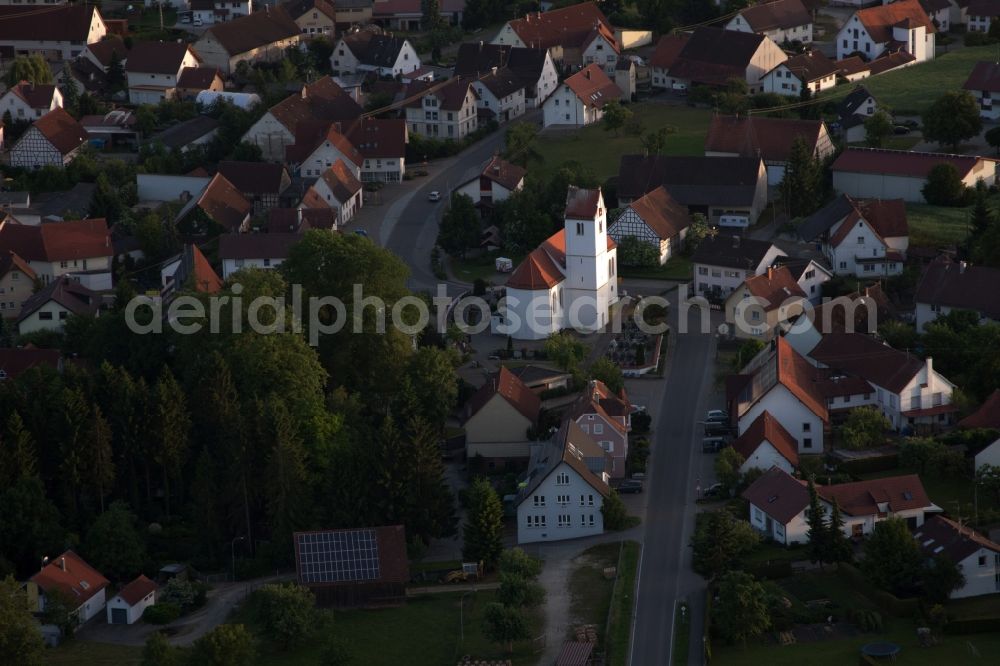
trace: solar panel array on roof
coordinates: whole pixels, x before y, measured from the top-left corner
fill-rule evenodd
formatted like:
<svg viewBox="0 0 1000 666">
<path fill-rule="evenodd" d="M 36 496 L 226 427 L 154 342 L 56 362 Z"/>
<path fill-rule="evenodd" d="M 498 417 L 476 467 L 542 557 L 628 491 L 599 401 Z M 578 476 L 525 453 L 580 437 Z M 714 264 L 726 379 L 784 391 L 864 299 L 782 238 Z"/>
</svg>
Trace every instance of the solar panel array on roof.
<svg viewBox="0 0 1000 666">
<path fill-rule="evenodd" d="M 300 579 L 302 583 L 333 583 L 377 580 L 380 574 L 378 549 L 375 529 L 359 529 L 347 531 L 296 534 L 296 547 L 299 555 Z"/>
</svg>

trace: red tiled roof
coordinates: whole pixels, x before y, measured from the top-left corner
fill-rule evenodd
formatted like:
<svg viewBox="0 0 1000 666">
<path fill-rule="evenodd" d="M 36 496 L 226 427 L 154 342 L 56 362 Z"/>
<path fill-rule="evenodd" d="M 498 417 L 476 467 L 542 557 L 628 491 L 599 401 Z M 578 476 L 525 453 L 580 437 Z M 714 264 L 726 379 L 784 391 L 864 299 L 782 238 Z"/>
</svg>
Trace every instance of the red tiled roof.
<svg viewBox="0 0 1000 666">
<path fill-rule="evenodd" d="M 243 53 L 281 41 L 299 37 L 302 31 L 283 7 L 278 5 L 264 8 L 249 15 L 240 17 L 233 20 L 214 24 L 206 31 L 206 35 L 211 35 L 223 48 L 231 56 Z"/>
<path fill-rule="evenodd" d="M 908 64 L 915 61 L 915 57 L 906 51 L 898 50 L 891 53 L 884 54 L 870 63 L 867 68 L 872 76 L 877 75 Z"/>
<path fill-rule="evenodd" d="M 606 75 L 601 67 L 596 63 L 590 65 L 569 77 L 563 81 L 584 104 L 589 107 L 601 108 L 610 101 L 621 99 L 621 89 Z"/>
<path fill-rule="evenodd" d="M 793 467 L 797 467 L 799 460 L 797 448 L 797 442 L 775 417 L 765 410 L 754 420 L 743 434 L 733 442 L 733 448 L 742 455 L 745 460 L 749 460 L 753 454 L 762 443 L 768 441 Z"/>
<path fill-rule="evenodd" d="M 335 163 L 322 174 L 321 178 L 341 204 L 346 203 L 351 197 L 355 195 L 361 190 L 362 186 L 361 182 L 355 177 L 353 173 L 342 159 L 337 159 Z"/>
<path fill-rule="evenodd" d="M 163 42 L 141 41 L 134 44 L 128 55 L 125 68 L 128 73 L 140 73 L 165 74 L 174 76 L 178 75 L 184 61 L 190 51 L 197 61 L 201 59 L 190 48 L 189 44 L 174 42 Z"/>
<path fill-rule="evenodd" d="M 363 111 L 356 101 L 330 77 L 323 77 L 270 108 L 268 112 L 294 135 L 299 123 L 306 121 L 346 122 L 359 118 Z"/>
<path fill-rule="evenodd" d="M 361 118 L 351 124 L 346 134 L 348 138 L 364 158 L 387 158 L 391 159 L 404 157 L 406 152 L 407 136 L 407 130 L 405 120 L 401 119 L 389 119 Z"/>
<path fill-rule="evenodd" d="M 241 192 L 257 194 L 281 194 L 288 185 L 289 179 L 285 167 L 281 164 L 261 162 L 223 161 L 218 164 L 218 171 Z"/>
<path fill-rule="evenodd" d="M 58 303 L 74 314 L 85 316 L 93 315 L 99 310 L 100 304 L 98 294 L 66 275 L 64 275 L 51 282 L 24 302 L 17 320 L 19 324 L 29 317 L 42 306 L 51 301 Z"/>
<path fill-rule="evenodd" d="M 79 148 L 89 138 L 86 130 L 67 112 L 61 108 L 56 108 L 44 115 L 33 123 L 33 127 L 37 128 L 53 147 L 64 156 Z M 17 142 L 20 144 L 24 137 Z"/>
<path fill-rule="evenodd" d="M 198 200 L 198 206 L 213 220 L 228 231 L 235 231 L 243 224 L 251 210 L 251 206 L 236 187 L 221 174 L 217 173 L 208 184 Z"/>
<path fill-rule="evenodd" d="M 424 97 L 431 94 L 439 100 L 439 107 L 444 110 L 457 111 L 461 110 L 466 103 L 469 94 L 478 99 L 478 96 L 471 84 L 471 80 L 467 80 L 456 77 L 443 82 L 437 81 L 413 81 L 407 87 L 404 94 L 406 98 L 412 100 L 406 105 L 412 108 L 420 108 Z"/>
<path fill-rule="evenodd" d="M 933 262 L 927 266 L 917 286 L 915 302 L 976 311 L 992 319 L 1000 320 L 1000 291 L 997 287 L 1000 283 L 1000 268 L 981 266 L 964 266 L 960 263 L 945 260 Z"/>
<path fill-rule="evenodd" d="M 905 21 L 909 21 L 911 27 L 925 27 L 928 34 L 936 32 L 935 26 L 917 0 L 900 0 L 892 4 L 876 6 L 858 10 L 855 14 L 875 43 L 884 43 L 893 40 L 893 27 Z"/>
<path fill-rule="evenodd" d="M 867 335 L 856 333 L 840 333 L 834 332 L 825 335 L 810 353 L 810 357 L 831 368 L 847 372 L 863 378 L 872 383 L 896 393 L 902 391 L 913 378 L 925 365 L 924 361 L 908 353 L 902 352 L 882 343 Z"/>
<path fill-rule="evenodd" d="M 107 36 L 99 42 L 88 45 L 88 49 L 92 54 L 104 67 L 109 67 L 114 53 L 118 54 L 120 60 L 126 60 L 129 52 L 122 38 L 115 36 Z"/>
<path fill-rule="evenodd" d="M 94 5 L 68 5 L 28 7 L 17 5 L 0 6 L 0 42 L 19 41 L 29 39 L 41 42 L 72 42 L 76 44 L 86 44 L 90 39 L 90 29 L 95 13 L 100 17 L 100 11 Z"/>
<path fill-rule="evenodd" d="M 863 219 L 877 236 L 884 242 L 886 238 L 908 236 L 908 226 L 906 214 L 905 202 L 901 199 L 884 200 L 850 201 L 854 206 L 854 211 L 845 218 L 830 239 L 830 243 L 835 247 L 839 247 L 856 227 L 856 223 Z"/>
<path fill-rule="evenodd" d="M 61 354 L 57 349 L 41 349 L 30 346 L 15 348 L 0 348 L 0 371 L 5 379 L 15 379 L 24 372 L 36 366 L 46 366 L 56 369 L 60 366 Z"/>
<path fill-rule="evenodd" d="M 69 600 L 74 609 L 82 605 L 88 600 L 109 585 L 109 581 L 87 563 L 73 551 L 68 550 L 48 564 L 39 572 L 32 576 L 30 580 L 38 585 L 43 591 L 48 592 L 58 590 Z"/>
<path fill-rule="evenodd" d="M 505 160 L 498 155 L 494 155 L 486 164 L 479 175 L 493 181 L 511 191 L 515 190 L 525 177 L 527 170 L 520 166 L 509 162 Z"/>
<path fill-rule="evenodd" d="M 0 251 L 11 251 L 28 261 L 44 261 L 49 262 L 112 256 L 113 250 L 105 218 L 93 218 L 89 219 L 57 222 L 46 222 L 33 226 L 17 224 L 6 221 L 0 224 Z"/>
<path fill-rule="evenodd" d="M 659 40 L 649 62 L 652 67 L 668 70 L 673 66 L 684 47 L 687 43 L 689 37 L 687 33 L 677 33 L 662 36 Z"/>
<path fill-rule="evenodd" d="M 1000 63 L 996 63 L 988 61 L 981 61 L 976 63 L 971 73 L 963 85 L 963 89 L 970 90 L 996 92 L 1000 91 Z"/>
<path fill-rule="evenodd" d="M 816 370 L 808 361 L 794 350 L 784 337 L 777 337 L 776 342 L 776 352 L 777 380 L 787 388 L 801 402 L 824 421 L 828 421 L 828 412 L 824 401 L 818 391 L 814 381 Z"/>
<path fill-rule="evenodd" d="M 303 163 L 318 149 L 327 142 L 336 149 L 357 167 L 363 166 L 364 158 L 351 142 L 341 131 L 341 123 L 335 123 L 308 121 L 300 123 L 296 129 L 294 144 L 286 146 L 286 161 L 299 164 Z"/>
<path fill-rule="evenodd" d="M 773 519 L 784 525 L 798 515 L 809 505 L 809 493 L 805 484 L 791 476 L 780 468 L 776 466 L 768 470 L 746 489 L 741 496 L 749 502 L 763 511 Z"/>
<path fill-rule="evenodd" d="M 50 84 L 33 84 L 26 81 L 22 81 L 8 90 L 18 96 L 33 109 L 44 109 L 48 110 L 51 106 L 57 86 Z"/>
<path fill-rule="evenodd" d="M 847 147 L 831 165 L 831 171 L 851 172 L 921 178 L 926 178 L 932 168 L 938 164 L 947 162 L 953 164 L 964 179 L 980 160 L 988 160 L 988 158 L 974 156 L 869 148 Z"/>
<path fill-rule="evenodd" d="M 223 281 L 217 274 L 201 251 L 194 245 L 190 245 L 193 264 L 193 284 L 195 291 L 202 293 L 207 293 L 212 294 L 217 293 L 222 290 Z"/>
<path fill-rule="evenodd" d="M 819 80 L 837 74 L 841 67 L 820 51 L 814 49 L 804 53 L 793 56 L 773 69 L 783 66 L 801 80 L 807 83 Z"/>
<path fill-rule="evenodd" d="M 141 601 L 148 595 L 158 589 L 158 585 L 154 582 L 142 574 L 119 591 L 117 595 L 123 599 L 129 607 L 134 606 Z"/>
<path fill-rule="evenodd" d="M 15 269 L 23 273 L 30 280 L 36 279 L 36 273 L 25 260 L 12 250 L 8 250 L 5 252 L 0 253 L 0 277 L 6 276 L 10 271 Z M 2 227 L 0 227 L 0 247 L 3 243 L 2 238 Z"/>
<path fill-rule="evenodd" d="M 527 47 L 547 49 L 556 46 L 580 48 L 596 26 L 601 25 L 611 30 L 609 21 L 594 2 L 586 2 L 541 13 L 533 12 L 520 19 L 516 19 L 509 22 L 510 27 Z"/>
<path fill-rule="evenodd" d="M 627 429 L 623 416 L 627 415 L 627 411 L 623 414 L 619 413 L 612 415 L 605 407 L 605 402 L 614 411 L 619 412 L 623 410 L 613 408 L 614 401 L 621 402 L 620 398 L 611 394 L 606 385 L 600 382 L 600 387 L 597 386 L 598 380 L 591 380 L 567 411 L 566 416 L 576 419 L 589 414 L 595 414 L 599 415 L 620 433 L 625 434 Z"/>
<path fill-rule="evenodd" d="M 633 201 L 628 205 L 660 239 L 669 239 L 676 236 L 691 224 L 691 219 L 687 207 L 679 204 L 670 196 L 665 187 L 661 185 L 652 191 Z"/>
<path fill-rule="evenodd" d="M 776 268 L 768 268 L 767 272 L 747 279 L 744 283 L 746 288 L 758 301 L 764 307 L 765 311 L 772 311 L 782 306 L 789 299 L 807 299 L 806 295 L 786 266 L 781 266 Z"/>
<path fill-rule="evenodd" d="M 215 81 L 216 77 L 222 77 L 217 67 L 184 67 L 177 81 L 177 87 L 182 88 L 196 90 L 209 90 Z"/>
<path fill-rule="evenodd" d="M 502 366 L 498 373 L 490 377 L 487 381 L 469 400 L 469 418 L 481 409 L 496 395 L 500 395 L 520 413 L 532 423 L 536 423 L 541 409 L 541 401 L 538 395 L 533 392 L 516 376 Z"/>
<path fill-rule="evenodd" d="M 877 515 L 883 513 L 879 508 L 878 504 L 887 504 L 888 513 L 933 506 L 917 474 L 887 477 L 826 486 L 817 486 L 818 495 L 829 503 L 837 502 L 844 513 L 853 516 Z"/>
<path fill-rule="evenodd" d="M 1000 430 L 1000 389 L 996 389 L 977 410 L 959 422 L 958 427 L 972 429 L 979 428 L 988 428 Z"/>
<path fill-rule="evenodd" d="M 705 144 L 705 152 L 731 153 L 746 157 L 759 157 L 768 162 L 785 162 L 790 158 L 795 140 L 801 138 L 815 152 L 825 123 L 821 120 L 784 119 L 785 118 L 722 116 L 717 115 L 712 118 Z"/>
<path fill-rule="evenodd" d="M 1000 4 L 993 0 L 969 0 L 966 8 L 968 16 L 976 16 L 992 18 L 996 17 L 1000 17 Z"/>
<path fill-rule="evenodd" d="M 672 76 L 694 82 L 715 85 L 724 85 L 732 78 L 745 79 L 746 70 L 765 38 L 761 35 L 720 29 L 715 27 L 700 26 L 694 30 L 670 71 Z"/>
<path fill-rule="evenodd" d="M 527 255 L 524 259 L 511 274 L 506 283 L 507 288 L 529 290 L 550 289 L 564 280 L 563 274 L 543 248 L 539 247 Z"/>
</svg>

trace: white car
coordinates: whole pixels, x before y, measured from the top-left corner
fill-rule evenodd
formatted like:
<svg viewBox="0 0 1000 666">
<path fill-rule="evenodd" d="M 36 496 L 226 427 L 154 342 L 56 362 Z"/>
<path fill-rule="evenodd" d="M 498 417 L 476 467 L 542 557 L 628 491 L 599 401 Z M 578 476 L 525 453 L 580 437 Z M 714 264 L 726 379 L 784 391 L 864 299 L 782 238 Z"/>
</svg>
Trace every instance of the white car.
<svg viewBox="0 0 1000 666">
<path fill-rule="evenodd" d="M 646 407 L 642 405 L 631 405 L 631 414 L 643 413 L 646 412 Z"/>
<path fill-rule="evenodd" d="M 431 191 L 428 196 L 428 201 L 433 202 L 437 202 L 441 200 L 441 196 L 439 191 Z"/>
<path fill-rule="evenodd" d="M 199 17 L 197 17 L 193 19 L 193 25 L 199 27 L 203 25 L 203 20 Z"/>
<path fill-rule="evenodd" d="M 722 423 L 729 420 L 729 413 L 723 410 L 714 409 L 707 412 L 705 421 L 709 423 Z"/>
</svg>

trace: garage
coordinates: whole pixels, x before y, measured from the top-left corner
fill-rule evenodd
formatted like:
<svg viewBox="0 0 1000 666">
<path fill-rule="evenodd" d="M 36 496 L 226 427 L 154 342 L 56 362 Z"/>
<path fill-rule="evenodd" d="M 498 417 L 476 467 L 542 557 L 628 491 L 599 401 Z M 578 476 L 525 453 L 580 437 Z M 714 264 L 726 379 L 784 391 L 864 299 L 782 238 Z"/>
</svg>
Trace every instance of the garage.
<svg viewBox="0 0 1000 666">
<path fill-rule="evenodd" d="M 158 587 L 156 583 L 144 575 L 140 576 L 121 589 L 118 593 L 107 602 L 107 623 L 117 625 L 130 625 L 141 619 L 145 609 L 155 603 Z"/>
<path fill-rule="evenodd" d="M 128 610 L 125 608 L 111 608 L 110 623 L 113 624 L 128 624 Z"/>
</svg>

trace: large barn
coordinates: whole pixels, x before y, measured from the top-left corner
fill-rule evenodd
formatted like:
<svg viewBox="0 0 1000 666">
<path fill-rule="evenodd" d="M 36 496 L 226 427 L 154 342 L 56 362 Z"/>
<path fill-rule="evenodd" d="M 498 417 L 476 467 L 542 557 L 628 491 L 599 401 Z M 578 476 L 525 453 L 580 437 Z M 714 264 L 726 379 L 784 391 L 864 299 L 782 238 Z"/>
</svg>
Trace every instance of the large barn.
<svg viewBox="0 0 1000 666">
<path fill-rule="evenodd" d="M 379 527 L 303 532 L 293 534 L 298 582 L 312 590 L 320 606 L 353 607 L 402 603 L 405 599 L 405 586 L 409 578 L 405 531 L 402 525 Z"/>
</svg>

